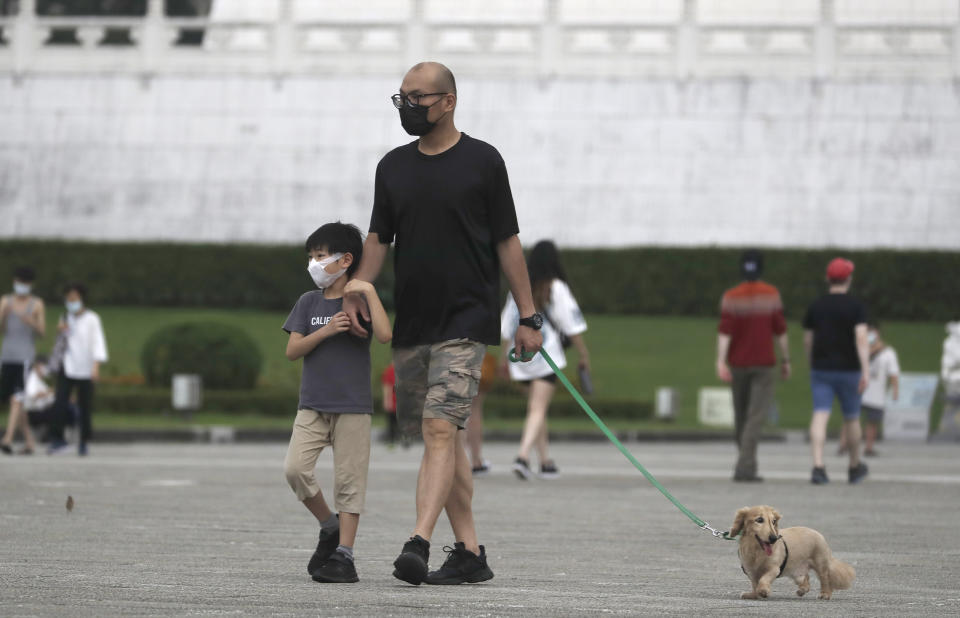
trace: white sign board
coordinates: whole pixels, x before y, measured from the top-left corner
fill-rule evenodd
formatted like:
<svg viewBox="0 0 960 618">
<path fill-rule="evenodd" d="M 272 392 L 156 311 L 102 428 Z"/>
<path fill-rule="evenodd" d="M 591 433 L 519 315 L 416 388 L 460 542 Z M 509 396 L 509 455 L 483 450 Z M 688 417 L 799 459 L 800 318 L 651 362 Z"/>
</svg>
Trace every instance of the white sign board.
<svg viewBox="0 0 960 618">
<path fill-rule="evenodd" d="M 698 399 L 698 419 L 701 424 L 719 427 L 734 427 L 734 411 L 732 393 L 730 387 L 706 387 L 699 390 Z"/>
<path fill-rule="evenodd" d="M 936 374 L 902 373 L 899 380 L 899 398 L 893 401 L 888 395 L 884 417 L 883 435 L 885 440 L 918 441 L 927 441 L 930 430 L 930 411 L 936 392 L 939 378 Z"/>
</svg>

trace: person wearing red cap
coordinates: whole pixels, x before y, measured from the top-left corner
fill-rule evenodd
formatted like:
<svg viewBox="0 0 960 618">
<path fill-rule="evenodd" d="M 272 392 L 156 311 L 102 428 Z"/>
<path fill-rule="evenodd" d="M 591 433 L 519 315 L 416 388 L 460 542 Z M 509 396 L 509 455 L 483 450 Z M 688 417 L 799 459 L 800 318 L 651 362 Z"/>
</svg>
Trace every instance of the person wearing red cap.
<svg viewBox="0 0 960 618">
<path fill-rule="evenodd" d="M 808 308 L 803 321 L 805 347 L 811 368 L 811 387 L 813 402 L 813 412 L 810 428 L 810 439 L 814 465 L 810 481 L 816 485 L 829 482 L 825 469 L 823 456 L 827 424 L 835 396 L 839 400 L 844 418 L 844 429 L 849 449 L 848 481 L 856 484 L 868 474 L 867 466 L 860 460 L 860 425 L 859 421 L 861 396 L 869 380 L 869 350 L 866 306 L 859 300 L 848 294 L 854 270 L 854 263 L 844 258 L 836 258 L 829 263 L 826 273 L 829 286 L 829 292 L 815 300 Z"/>
</svg>

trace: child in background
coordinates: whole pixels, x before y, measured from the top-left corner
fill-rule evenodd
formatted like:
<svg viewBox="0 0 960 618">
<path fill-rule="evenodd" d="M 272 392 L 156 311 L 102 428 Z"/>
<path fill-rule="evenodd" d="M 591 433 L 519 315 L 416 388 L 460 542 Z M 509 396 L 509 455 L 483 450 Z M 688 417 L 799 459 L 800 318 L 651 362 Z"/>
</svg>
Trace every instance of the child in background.
<svg viewBox="0 0 960 618">
<path fill-rule="evenodd" d="M 6 431 L 0 443 L 0 451 L 8 455 L 13 454 L 12 442 L 19 427 L 24 439 L 24 447 L 19 454 L 28 455 L 33 454 L 36 445 L 31 426 L 51 421 L 52 408 L 55 397 L 54 393 L 45 381 L 48 373 L 46 365 L 47 359 L 38 355 L 34 360 L 28 373 L 25 386 L 23 391 L 13 396 L 10 415 L 8 419 Z"/>
<path fill-rule="evenodd" d="M 875 444 L 883 418 L 888 389 L 892 400 L 899 400 L 899 380 L 900 370 L 898 356 L 895 349 L 885 343 L 881 336 L 878 323 L 868 323 L 868 331 L 870 375 L 867 387 L 862 395 L 861 409 L 866 419 L 864 429 L 864 456 L 876 456 Z M 846 453 L 845 434 L 841 433 L 839 454 Z"/>
<path fill-rule="evenodd" d="M 396 413 L 396 395 L 395 391 L 396 383 L 394 364 L 391 362 L 381 374 L 382 396 L 382 404 L 387 423 L 387 428 L 386 441 L 391 447 L 395 445 L 399 434 L 399 428 Z"/>
<path fill-rule="evenodd" d="M 392 339 L 389 319 L 372 284 L 351 278 L 360 263 L 363 241 L 357 226 L 335 222 L 320 227 L 307 239 L 308 271 L 319 289 L 305 293 L 300 297 L 283 326 L 289 336 L 285 355 L 292 361 L 304 358 L 298 409 L 285 462 L 285 475 L 291 488 L 320 524 L 319 543 L 307 566 L 308 572 L 316 582 L 349 583 L 358 581 L 353 552 L 360 514 L 364 505 L 369 461 L 372 402 L 369 336 L 362 339 L 349 334 L 350 319 L 342 309 L 344 295 L 360 294 L 369 306 L 373 333 L 382 344 Z M 334 500 L 339 516 L 331 511 L 314 476 L 314 470 L 318 456 L 325 447 L 332 447 L 334 460 Z"/>
</svg>

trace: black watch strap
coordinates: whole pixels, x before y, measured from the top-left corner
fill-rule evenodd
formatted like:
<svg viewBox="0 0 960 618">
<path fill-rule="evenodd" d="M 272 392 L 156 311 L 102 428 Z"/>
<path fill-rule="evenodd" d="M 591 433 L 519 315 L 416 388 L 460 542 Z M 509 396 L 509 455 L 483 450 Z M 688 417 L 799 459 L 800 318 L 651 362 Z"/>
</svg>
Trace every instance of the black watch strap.
<svg viewBox="0 0 960 618">
<path fill-rule="evenodd" d="M 543 323 L 543 318 L 540 313 L 535 312 L 533 315 L 528 317 L 519 319 L 519 324 L 536 330 L 541 330 Z"/>
</svg>

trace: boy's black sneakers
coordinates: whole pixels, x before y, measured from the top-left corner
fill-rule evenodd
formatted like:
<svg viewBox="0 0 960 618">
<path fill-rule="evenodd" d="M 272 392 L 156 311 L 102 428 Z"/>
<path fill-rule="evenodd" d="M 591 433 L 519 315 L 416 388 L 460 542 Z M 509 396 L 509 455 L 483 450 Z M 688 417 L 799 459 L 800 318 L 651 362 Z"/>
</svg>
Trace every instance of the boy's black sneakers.
<svg viewBox="0 0 960 618">
<path fill-rule="evenodd" d="M 463 542 L 456 542 L 453 548 L 447 546 L 442 549 L 448 554 L 446 560 L 440 569 L 429 573 L 424 580 L 427 584 L 442 585 L 455 585 L 465 583 L 477 583 L 492 579 L 494 575 L 487 564 L 484 545 L 479 545 L 480 555 L 478 556 L 467 550 Z"/>
<path fill-rule="evenodd" d="M 313 571 L 312 578 L 314 581 L 326 583 L 354 583 L 359 581 L 354 562 L 344 554 L 342 552 L 334 551 L 325 562 Z"/>
<path fill-rule="evenodd" d="M 393 573 L 394 577 L 414 585 L 420 585 L 427 576 L 428 570 L 429 549 L 430 543 L 417 534 L 405 543 L 401 553 L 394 563 L 395 569 Z"/>
<path fill-rule="evenodd" d="M 811 484 L 826 484 L 830 482 L 828 478 L 824 467 L 814 467 L 812 471 L 811 480 Z"/>
<path fill-rule="evenodd" d="M 868 475 L 868 467 L 863 462 L 859 462 L 857 466 L 848 469 L 848 479 L 850 484 L 854 484 L 858 483 Z"/>
<path fill-rule="evenodd" d="M 324 562 L 328 560 L 335 551 L 339 545 L 340 536 L 339 528 L 333 533 L 321 530 L 317 547 L 309 561 L 307 568 L 308 574 L 312 576 L 315 570 L 319 568 Z"/>
</svg>

